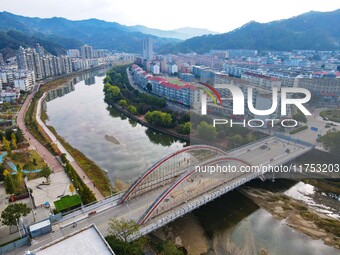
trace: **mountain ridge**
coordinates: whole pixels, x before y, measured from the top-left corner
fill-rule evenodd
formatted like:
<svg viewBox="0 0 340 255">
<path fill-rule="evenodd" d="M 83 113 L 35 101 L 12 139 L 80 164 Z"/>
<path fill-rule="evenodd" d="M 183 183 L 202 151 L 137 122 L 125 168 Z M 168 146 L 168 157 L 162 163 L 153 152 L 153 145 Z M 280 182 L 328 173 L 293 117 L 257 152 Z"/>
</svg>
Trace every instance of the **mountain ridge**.
<svg viewBox="0 0 340 255">
<path fill-rule="evenodd" d="M 212 49 L 220 50 L 233 49 L 279 50 L 309 49 L 322 50 L 332 50 L 339 49 L 340 45 L 340 26 L 335 25 L 340 23 L 340 9 L 329 12 L 318 12 L 314 11 L 305 13 L 291 18 L 264 23 L 260 23 L 255 21 L 251 21 L 238 28 L 226 33 L 214 35 L 204 35 L 199 37 L 195 37 L 175 45 L 168 45 L 162 49 L 161 53 L 191 52 L 204 53 Z"/>
</svg>

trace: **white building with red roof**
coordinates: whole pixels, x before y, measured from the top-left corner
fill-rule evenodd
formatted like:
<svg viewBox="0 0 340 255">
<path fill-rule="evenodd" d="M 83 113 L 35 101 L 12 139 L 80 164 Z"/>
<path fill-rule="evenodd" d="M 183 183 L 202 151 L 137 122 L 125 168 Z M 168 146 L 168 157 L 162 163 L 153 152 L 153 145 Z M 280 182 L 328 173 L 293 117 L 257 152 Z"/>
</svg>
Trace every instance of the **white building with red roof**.
<svg viewBox="0 0 340 255">
<path fill-rule="evenodd" d="M 132 75 L 135 83 L 140 87 L 148 92 L 165 99 L 182 105 L 189 106 L 197 105 L 201 98 L 203 91 L 197 88 L 197 87 L 190 83 L 182 81 L 177 78 L 170 78 L 164 77 L 154 76 L 146 72 L 141 68 L 133 63 L 132 68 Z"/>
</svg>

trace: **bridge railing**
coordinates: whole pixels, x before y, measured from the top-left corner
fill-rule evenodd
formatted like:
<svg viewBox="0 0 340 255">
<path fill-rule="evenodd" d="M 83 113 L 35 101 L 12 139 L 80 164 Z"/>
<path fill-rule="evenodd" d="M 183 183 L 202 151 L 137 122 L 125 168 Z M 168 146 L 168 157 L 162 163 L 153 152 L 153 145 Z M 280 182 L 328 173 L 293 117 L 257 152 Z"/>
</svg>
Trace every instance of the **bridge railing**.
<svg viewBox="0 0 340 255">
<path fill-rule="evenodd" d="M 260 139 L 253 142 L 249 143 L 243 145 L 232 149 L 227 151 L 227 153 L 229 153 L 242 149 L 246 148 L 246 147 L 254 145 L 254 144 L 262 142 L 271 138 L 272 137 L 264 137 Z"/>
<path fill-rule="evenodd" d="M 186 214 L 207 203 L 228 192 L 261 175 L 260 173 L 253 173 L 249 174 L 243 175 L 239 177 L 228 183 L 218 187 L 199 197 L 195 198 L 187 203 L 181 205 L 176 208 L 171 212 L 167 212 L 164 216 L 151 219 L 149 223 L 148 222 L 144 225 L 141 225 L 139 232 L 132 236 L 131 235 L 131 240 L 137 239 L 140 235 L 144 235 L 149 233 L 165 225 Z"/>
<path fill-rule="evenodd" d="M 278 133 L 274 133 L 274 136 L 279 137 L 277 138 L 283 139 L 288 141 L 297 143 L 303 146 L 312 147 L 314 147 L 314 145 L 305 141 L 289 136 L 287 136 L 283 134 Z"/>
<path fill-rule="evenodd" d="M 81 207 L 83 208 L 78 208 L 71 211 L 69 211 L 63 215 L 61 219 L 58 221 L 63 221 L 68 220 L 72 218 L 76 217 L 82 214 L 90 212 L 100 207 L 110 203 L 116 202 L 121 196 L 124 192 L 119 192 L 102 200 L 88 204 L 84 206 Z"/>
</svg>

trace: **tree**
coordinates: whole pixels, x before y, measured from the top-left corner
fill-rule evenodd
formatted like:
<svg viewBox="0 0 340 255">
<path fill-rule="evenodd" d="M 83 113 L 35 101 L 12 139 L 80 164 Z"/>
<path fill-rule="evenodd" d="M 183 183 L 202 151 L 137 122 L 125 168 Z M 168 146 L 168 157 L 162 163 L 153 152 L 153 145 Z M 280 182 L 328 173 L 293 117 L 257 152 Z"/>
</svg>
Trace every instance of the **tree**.
<svg viewBox="0 0 340 255">
<path fill-rule="evenodd" d="M 129 112 L 135 115 L 137 114 L 137 108 L 135 106 L 131 105 L 128 107 Z"/>
<path fill-rule="evenodd" d="M 147 112 L 145 115 L 145 120 L 151 124 L 162 127 L 170 127 L 172 124 L 172 115 L 169 113 L 167 113 L 159 111 L 155 111 L 151 112 Z"/>
<path fill-rule="evenodd" d="M 23 173 L 22 172 L 21 168 L 18 164 L 17 168 L 15 186 L 15 192 L 17 193 L 21 193 L 23 191 L 24 187 Z"/>
<path fill-rule="evenodd" d="M 3 105 L 3 109 L 7 111 L 9 109 L 11 105 L 9 102 L 4 102 Z"/>
<path fill-rule="evenodd" d="M 229 138 L 229 143 L 234 147 L 242 145 L 244 142 L 244 140 L 242 136 L 238 134 L 236 134 Z"/>
<path fill-rule="evenodd" d="M 152 92 L 152 84 L 151 83 L 147 83 L 146 89 L 147 87 L 148 92 Z"/>
<path fill-rule="evenodd" d="M 184 253 L 182 251 L 178 249 L 174 243 L 170 241 L 166 241 L 162 246 L 162 248 L 161 255 L 184 255 Z"/>
<path fill-rule="evenodd" d="M 190 122 L 185 122 L 187 123 L 181 124 L 179 125 L 177 129 L 178 133 L 183 134 L 190 134 L 191 130 L 191 126 L 192 127 Z"/>
<path fill-rule="evenodd" d="M 204 139 L 215 140 L 217 136 L 217 133 L 216 128 L 204 121 L 202 121 L 197 127 L 197 131 L 200 138 Z"/>
<path fill-rule="evenodd" d="M 307 122 L 307 119 L 305 115 L 300 111 L 299 112 L 293 115 L 292 118 L 297 121 L 305 123 Z"/>
<path fill-rule="evenodd" d="M 10 144 L 6 138 L 7 137 L 3 136 L 3 145 L 6 151 L 9 151 L 7 152 L 11 151 Z"/>
<path fill-rule="evenodd" d="M 109 100 L 116 101 L 120 98 L 120 88 L 116 86 L 113 86 L 111 85 L 107 92 Z"/>
<path fill-rule="evenodd" d="M 5 136 L 8 141 L 11 140 L 12 134 L 13 133 L 15 132 L 11 129 L 9 128 L 5 130 Z"/>
<path fill-rule="evenodd" d="M 11 173 L 6 169 L 3 171 L 4 183 L 5 189 L 7 193 L 11 194 L 14 193 L 15 189 L 15 187 L 13 177 Z"/>
<path fill-rule="evenodd" d="M 112 218 L 111 218 L 108 224 L 109 226 L 108 230 L 109 234 L 116 237 L 121 239 L 125 242 L 129 242 L 129 238 L 130 238 L 139 231 L 139 227 L 137 223 L 131 220 L 119 219 L 116 217 Z"/>
<path fill-rule="evenodd" d="M 75 193 L 75 188 L 73 184 L 71 183 L 69 186 L 69 190 L 73 196 L 74 191 Z"/>
<path fill-rule="evenodd" d="M 22 143 L 24 141 L 24 137 L 20 128 L 18 128 L 15 134 L 16 135 L 17 143 Z"/>
<path fill-rule="evenodd" d="M 11 139 L 12 147 L 14 150 L 17 149 L 17 141 L 15 133 L 12 133 L 11 135 Z"/>
<path fill-rule="evenodd" d="M 118 254 L 125 255 L 136 255 L 143 254 L 143 248 L 147 242 L 146 238 L 141 236 L 135 241 L 129 242 L 131 237 L 136 234 L 139 234 L 139 225 L 135 222 L 131 220 L 119 219 L 115 217 L 111 219 L 110 218 L 108 231 L 109 233 L 108 241 L 110 245 Z"/>
<path fill-rule="evenodd" d="M 329 149 L 331 153 L 333 153 L 336 155 L 340 155 L 340 131 L 336 131 L 338 132 L 331 132 L 322 137 L 321 136 L 321 140 L 325 148 Z"/>
<path fill-rule="evenodd" d="M 41 176 L 46 178 L 46 182 L 50 181 L 49 180 L 49 178 L 51 174 L 51 169 L 47 166 L 45 166 L 45 168 L 44 166 L 40 172 L 40 174 Z"/>
<path fill-rule="evenodd" d="M 121 99 L 120 101 L 119 99 L 118 105 L 120 105 L 122 107 L 127 107 L 128 105 L 128 104 L 127 100 Z"/>
<path fill-rule="evenodd" d="M 17 223 L 20 217 L 25 216 L 29 214 L 31 210 L 26 204 L 20 203 L 14 203 L 16 204 L 11 204 L 7 206 L 3 212 L 1 214 L 1 220 L 2 224 L 9 226 L 13 226 L 17 225 Z"/>
</svg>

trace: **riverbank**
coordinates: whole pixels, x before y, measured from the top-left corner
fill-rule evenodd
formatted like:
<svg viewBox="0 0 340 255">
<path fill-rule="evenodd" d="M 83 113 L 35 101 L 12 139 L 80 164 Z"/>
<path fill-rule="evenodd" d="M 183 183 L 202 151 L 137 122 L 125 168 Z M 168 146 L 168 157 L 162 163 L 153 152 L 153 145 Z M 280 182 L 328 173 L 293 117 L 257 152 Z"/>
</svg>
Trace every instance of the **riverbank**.
<svg viewBox="0 0 340 255">
<path fill-rule="evenodd" d="M 56 141 L 53 141 L 44 129 L 37 123 L 36 117 L 41 116 L 44 121 L 48 118 L 45 112 L 41 110 L 41 113 L 37 112 L 38 104 L 41 100 L 41 97 L 50 90 L 69 82 L 80 75 L 93 71 L 103 69 L 103 67 L 97 67 L 95 68 L 71 74 L 71 75 L 50 81 L 43 85 L 39 89 L 35 94 L 29 107 L 29 109 L 26 113 L 25 117 L 27 128 L 39 142 L 49 149 L 49 151 L 55 155 L 59 155 L 62 153 L 56 145 Z M 84 179 L 85 174 L 88 176 L 86 184 L 90 189 L 97 188 L 100 192 L 97 199 L 111 195 L 111 186 L 109 181 L 103 170 L 100 169 L 94 162 L 90 160 L 82 153 L 70 146 L 66 146 L 67 143 L 61 139 L 56 132 L 53 133 L 56 137 L 65 148 L 68 153 L 73 157 L 75 161 L 81 168 L 86 173 L 78 177 Z"/>
<path fill-rule="evenodd" d="M 284 220 L 284 223 L 296 230 L 307 235 L 316 240 L 321 239 L 324 243 L 337 249 L 340 249 L 340 223 L 339 221 L 319 213 L 312 209 L 302 202 L 289 197 L 280 193 L 271 192 L 263 189 L 246 187 L 241 190 L 241 193 L 252 199 L 255 203 L 269 212 L 273 215 L 273 217 L 279 220 Z"/>
</svg>

